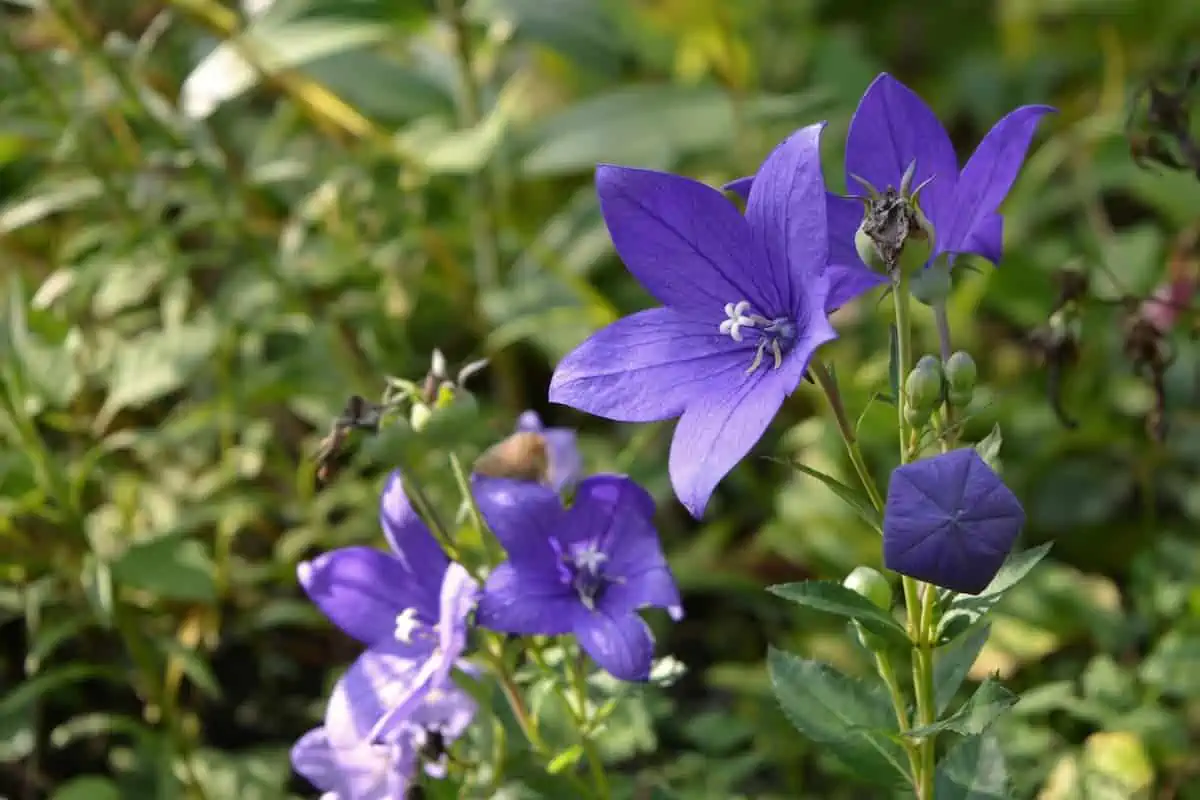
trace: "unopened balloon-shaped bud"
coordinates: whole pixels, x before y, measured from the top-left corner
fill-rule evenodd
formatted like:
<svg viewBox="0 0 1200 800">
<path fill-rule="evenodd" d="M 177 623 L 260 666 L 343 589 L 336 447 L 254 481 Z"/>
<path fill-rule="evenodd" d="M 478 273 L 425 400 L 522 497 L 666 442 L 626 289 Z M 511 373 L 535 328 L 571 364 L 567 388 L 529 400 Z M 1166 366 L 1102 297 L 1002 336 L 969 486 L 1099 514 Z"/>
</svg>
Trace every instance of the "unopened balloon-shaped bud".
<svg viewBox="0 0 1200 800">
<path fill-rule="evenodd" d="M 945 377 L 949 387 L 952 391 L 969 392 L 975 388 L 977 377 L 977 370 L 976 363 L 970 355 L 963 351 L 955 351 L 945 363 L 944 368 Z"/>
<path fill-rule="evenodd" d="M 873 604 L 883 610 L 888 611 L 892 608 L 892 589 L 888 581 L 878 570 L 865 566 L 858 566 L 847 575 L 843 582 L 843 586 L 866 598 Z"/>
<path fill-rule="evenodd" d="M 419 402 L 415 402 L 412 406 L 410 411 L 409 418 L 410 425 L 413 431 L 419 433 L 424 430 L 433 416 L 433 410 L 426 404 Z"/>
<path fill-rule="evenodd" d="M 906 378 L 904 387 L 906 402 L 906 407 L 915 411 L 932 413 L 943 401 L 945 388 L 942 369 L 936 358 L 926 357 L 921 360 Z M 929 414 L 925 414 L 926 420 Z"/>
<path fill-rule="evenodd" d="M 865 221 L 856 232 L 854 242 L 857 253 L 864 263 L 873 270 L 880 272 L 886 272 L 886 264 L 877 245 L 865 228 Z"/>
</svg>

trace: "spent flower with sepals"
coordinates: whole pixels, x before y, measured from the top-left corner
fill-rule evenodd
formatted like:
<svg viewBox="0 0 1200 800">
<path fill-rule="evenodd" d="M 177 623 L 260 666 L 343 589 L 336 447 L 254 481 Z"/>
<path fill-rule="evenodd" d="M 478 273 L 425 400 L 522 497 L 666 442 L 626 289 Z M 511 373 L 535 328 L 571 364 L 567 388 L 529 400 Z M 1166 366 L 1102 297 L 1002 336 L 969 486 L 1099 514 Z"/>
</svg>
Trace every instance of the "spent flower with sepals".
<svg viewBox="0 0 1200 800">
<path fill-rule="evenodd" d="M 653 522 L 654 502 L 647 492 L 625 476 L 597 475 L 582 480 L 568 509 L 553 489 L 535 483 L 477 476 L 473 479 L 475 500 L 486 522 L 509 556 L 489 574 L 478 603 L 477 622 L 481 627 L 516 635 L 573 636 L 598 665 L 619 679 L 640 681 L 649 678 L 654 649 L 653 635 L 638 612 L 644 607 L 664 607 L 675 620 L 683 615 L 678 589 L 661 549 Z"/>
<path fill-rule="evenodd" d="M 823 123 L 799 130 L 773 150 L 759 170 L 743 216 L 719 191 L 687 178 L 654 171 L 606 165 L 597 168 L 596 181 L 601 210 L 615 248 L 632 274 L 663 306 L 632 314 L 597 332 L 560 362 L 551 381 L 550 400 L 617 421 L 646 422 L 679 417 L 669 455 L 669 471 L 676 494 L 695 518 L 701 516 L 716 486 L 759 440 L 787 396 L 798 386 L 817 347 L 837 336 L 827 318 L 825 193 L 818 144 Z"/>
<path fill-rule="evenodd" d="M 576 432 L 568 428 L 546 428 L 535 411 L 526 411 L 519 417 L 515 432 L 482 453 L 472 466 L 472 472 L 484 476 L 534 481 L 546 484 L 561 492 L 574 486 L 582 475 L 582 459 L 578 449 Z"/>
<path fill-rule="evenodd" d="M 535 411 L 527 410 L 518 417 L 516 432 L 539 434 L 545 442 L 548 460 L 546 475 L 549 484 L 559 492 L 574 486 L 582 478 L 583 468 L 582 458 L 579 451 L 576 431 L 570 428 L 554 427 L 547 427 Z"/>
<path fill-rule="evenodd" d="M 1002 566 L 1026 520 L 1021 503 L 974 448 L 962 448 L 901 466 L 893 472 L 889 483 L 884 519 L 884 565 L 891 570 L 960 593 L 977 594 L 983 591 Z"/>
<path fill-rule="evenodd" d="M 336 684 L 329 699 L 323 725 L 306 733 L 292 748 L 291 759 L 294 769 L 324 793 L 321 800 L 403 800 L 422 768 L 432 778 L 443 778 L 447 772 L 444 748 L 458 739 L 471 723 L 477 708 L 469 694 L 447 680 L 432 687 L 385 741 L 377 741 L 371 736 L 379 720 L 410 690 L 423 665 L 405 656 L 392 645 L 363 652 Z"/>
</svg>

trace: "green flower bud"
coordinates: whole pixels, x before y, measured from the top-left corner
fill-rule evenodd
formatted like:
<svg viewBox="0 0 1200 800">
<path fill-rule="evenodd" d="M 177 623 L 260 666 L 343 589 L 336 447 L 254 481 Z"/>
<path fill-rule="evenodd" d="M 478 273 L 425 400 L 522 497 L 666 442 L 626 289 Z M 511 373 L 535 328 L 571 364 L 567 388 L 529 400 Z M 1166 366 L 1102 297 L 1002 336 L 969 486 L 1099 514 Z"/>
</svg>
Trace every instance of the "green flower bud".
<svg viewBox="0 0 1200 800">
<path fill-rule="evenodd" d="M 887 271 L 884 260 L 874 241 L 866 231 L 863 224 L 856 232 L 854 241 L 857 253 L 864 263 L 873 270 L 881 272 Z"/>
<path fill-rule="evenodd" d="M 971 402 L 973 395 L 973 390 L 959 390 L 954 388 L 950 388 L 947 394 L 947 401 L 953 408 L 960 409 L 967 407 Z"/>
<path fill-rule="evenodd" d="M 427 426 L 433 415 L 433 411 L 427 404 L 417 402 L 412 405 L 410 412 L 410 425 L 414 432 L 420 433 Z"/>
<path fill-rule="evenodd" d="M 911 404 L 906 404 L 904 408 L 904 415 L 907 422 L 915 428 L 921 428 L 928 424 L 932 417 L 934 408 L 930 407 L 918 407 Z"/>
<path fill-rule="evenodd" d="M 960 350 L 951 355 L 944 365 L 944 371 L 948 385 L 952 391 L 965 392 L 969 394 L 975 387 L 977 376 L 977 368 L 973 358 L 967 353 Z"/>
<path fill-rule="evenodd" d="M 930 358 L 930 360 L 922 359 L 906 378 L 904 389 L 908 408 L 932 412 L 942 403 L 944 392 L 943 374 L 941 366 L 936 359 Z"/>
<path fill-rule="evenodd" d="M 892 589 L 886 578 L 877 570 L 864 566 L 858 566 L 847 575 L 843 582 L 844 586 L 866 598 L 876 606 L 886 611 L 890 610 L 892 605 Z"/>
</svg>

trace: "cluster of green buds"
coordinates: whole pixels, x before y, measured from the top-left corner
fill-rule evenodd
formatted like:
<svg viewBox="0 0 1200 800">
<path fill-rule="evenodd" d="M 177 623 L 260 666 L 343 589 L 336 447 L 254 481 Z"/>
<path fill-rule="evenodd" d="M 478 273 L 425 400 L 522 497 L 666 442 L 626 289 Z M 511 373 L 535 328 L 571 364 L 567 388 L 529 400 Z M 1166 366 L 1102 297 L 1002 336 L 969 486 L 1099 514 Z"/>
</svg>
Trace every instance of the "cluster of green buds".
<svg viewBox="0 0 1200 800">
<path fill-rule="evenodd" d="M 934 355 L 923 356 L 906 378 L 903 389 L 905 394 L 905 414 L 909 423 L 917 427 L 926 425 L 934 413 L 946 404 L 955 409 L 962 409 L 968 406 L 973 396 L 977 378 L 977 367 L 971 356 L 964 351 L 956 351 L 944 363 Z"/>
<path fill-rule="evenodd" d="M 409 422 L 413 430 L 418 433 L 425 429 L 437 411 L 444 409 L 467 395 L 465 384 L 468 379 L 482 370 L 488 364 L 485 358 L 465 364 L 453 378 L 449 375 L 446 359 L 439 349 L 434 349 L 432 356 L 430 370 L 420 383 L 393 377 L 388 377 L 388 390 L 384 400 L 385 404 L 394 403 L 402 398 L 410 401 Z"/>
<path fill-rule="evenodd" d="M 915 159 L 904 172 L 899 189 L 889 186 L 882 192 L 858 175 L 850 176 L 866 189 L 867 195 L 856 197 L 864 202 L 865 209 L 864 218 L 855 236 L 855 247 L 862 261 L 872 268 L 895 277 L 901 274 L 909 274 L 924 266 L 932 250 L 934 242 L 934 228 L 919 207 L 918 194 L 932 180 L 932 176 L 913 189 L 911 185 L 916 171 Z"/>
<path fill-rule="evenodd" d="M 893 603 L 893 590 L 887 579 L 877 570 L 864 566 L 858 566 L 847 575 L 842 585 L 865 598 L 877 607 L 885 611 L 890 611 Z M 854 621 L 853 625 L 859 640 L 868 650 L 875 651 L 881 650 L 885 645 L 877 635 L 864 629 L 858 621 Z"/>
</svg>

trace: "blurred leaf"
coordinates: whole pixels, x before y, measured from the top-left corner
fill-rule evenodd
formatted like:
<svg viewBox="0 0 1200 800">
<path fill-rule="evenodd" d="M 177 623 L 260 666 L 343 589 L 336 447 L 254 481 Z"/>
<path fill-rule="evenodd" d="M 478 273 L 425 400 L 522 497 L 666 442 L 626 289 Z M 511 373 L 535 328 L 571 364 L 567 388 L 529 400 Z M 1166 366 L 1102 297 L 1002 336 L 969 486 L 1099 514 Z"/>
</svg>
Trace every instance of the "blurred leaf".
<svg viewBox="0 0 1200 800">
<path fill-rule="evenodd" d="M 107 778 L 98 776 L 87 776 L 73 779 L 57 789 L 52 796 L 52 800 L 121 800 L 121 793 L 117 785 Z"/>
<path fill-rule="evenodd" d="M 208 603 L 216 600 L 216 587 L 213 575 L 214 567 L 210 556 L 203 543 L 183 535 L 171 535 L 132 544 L 112 565 L 113 576 L 119 584 L 146 591 L 168 600 Z"/>
<path fill-rule="evenodd" d="M 1200 699 L 1200 632 L 1184 629 L 1176 629 L 1167 632 L 1157 643 L 1140 667 L 1140 677 L 1146 684 L 1167 695 L 1189 699 Z"/>
<path fill-rule="evenodd" d="M 1008 775 L 999 743 L 991 734 L 964 739 L 949 750 L 938 765 L 935 786 L 935 796 L 940 800 L 1011 800 Z"/>
<path fill-rule="evenodd" d="M 768 652 L 768 668 L 774 693 L 787 717 L 798 730 L 854 770 L 857 776 L 866 782 L 882 785 L 898 785 L 906 780 L 906 755 L 894 739 L 896 726 L 890 707 L 885 699 L 874 694 L 858 681 L 838 673 L 830 666 L 798 657 L 771 647 Z"/>
<path fill-rule="evenodd" d="M 990 626 L 985 624 L 976 628 L 965 636 L 960 637 L 938 649 L 934 669 L 934 684 L 937 710 L 940 715 L 956 694 L 990 635 Z"/>
<path fill-rule="evenodd" d="M 97 178 L 48 179 L 44 184 L 37 184 L 29 194 L 0 208 L 0 237 L 20 229 L 43 221 L 51 215 L 74 208 L 102 194 L 102 184 Z"/>
<path fill-rule="evenodd" d="M 288 750 L 283 748 L 260 748 L 233 754 L 210 749 L 202 750 L 193 754 L 191 768 L 209 798 L 237 798 L 241 800 L 277 800 L 282 795 L 290 773 Z"/>
<path fill-rule="evenodd" d="M 799 605 L 827 613 L 856 620 L 866 629 L 901 647 L 909 647 L 911 643 L 904 629 L 891 614 L 875 605 L 871 601 L 840 583 L 829 581 L 806 581 L 767 587 L 769 592 Z"/>
<path fill-rule="evenodd" d="M 855 489 L 829 475 L 797 461 L 788 461 L 789 465 L 801 472 L 822 482 L 851 507 L 865 522 L 882 535 L 882 516 L 862 489 Z"/>
<path fill-rule="evenodd" d="M 514 26 L 516 36 L 530 38 L 553 48 L 569 58 L 574 63 L 607 71 L 615 70 L 627 49 L 620 41 L 619 31 L 607 9 L 605 3 L 594 0 L 558 0 L 552 4 L 540 0 L 468 0 L 464 12 L 468 18 L 490 24 L 505 23 Z"/>
<path fill-rule="evenodd" d="M 1017 702 L 1017 697 L 997 682 L 989 678 L 979 685 L 976 691 L 966 703 L 951 715 L 931 725 L 911 729 L 906 735 L 916 738 L 922 738 L 944 731 L 950 731 L 967 736 L 979 736 L 1001 715 Z"/>
</svg>

